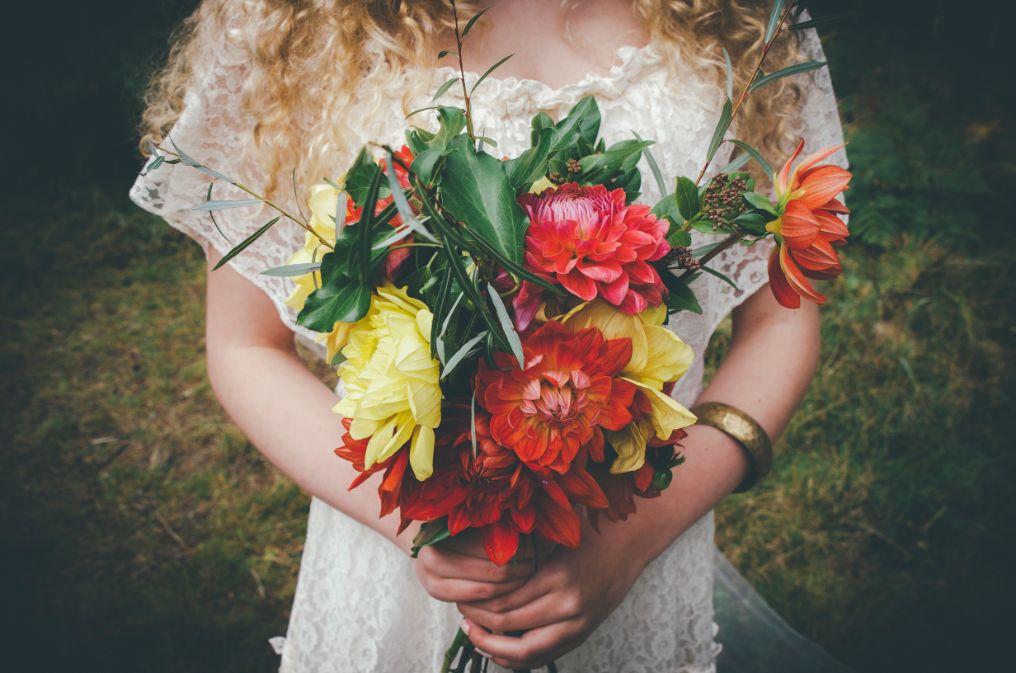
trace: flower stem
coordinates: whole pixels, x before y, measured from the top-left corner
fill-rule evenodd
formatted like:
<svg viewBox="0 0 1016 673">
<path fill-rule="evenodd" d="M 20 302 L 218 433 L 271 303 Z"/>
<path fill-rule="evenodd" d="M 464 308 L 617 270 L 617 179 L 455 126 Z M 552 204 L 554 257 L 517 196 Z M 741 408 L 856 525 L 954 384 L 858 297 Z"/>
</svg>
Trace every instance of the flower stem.
<svg viewBox="0 0 1016 673">
<path fill-rule="evenodd" d="M 794 3 L 789 3 L 780 18 L 775 31 L 768 41 L 763 44 L 762 51 L 755 67 L 746 82 L 731 111 L 731 124 L 745 103 L 750 92 L 750 87 L 757 77 L 760 71 L 765 59 L 776 40 L 784 31 L 785 23 L 794 7 Z M 700 171 L 695 181 L 696 185 L 700 184 L 713 159 L 707 159 Z"/>
<path fill-rule="evenodd" d="M 456 51 L 460 74 L 460 82 L 462 87 L 467 128 L 467 133 L 471 140 L 476 141 L 473 125 L 471 110 L 471 102 L 467 88 L 464 67 L 462 52 L 462 39 L 459 24 L 459 19 L 455 0 L 451 0 L 455 25 Z"/>
<path fill-rule="evenodd" d="M 741 240 L 741 234 L 731 234 L 718 245 L 700 258 L 699 263 L 700 268 L 704 266 L 710 261 L 722 252 Z M 688 276 L 698 270 L 688 269 L 678 277 L 681 280 L 686 280 Z"/>
</svg>

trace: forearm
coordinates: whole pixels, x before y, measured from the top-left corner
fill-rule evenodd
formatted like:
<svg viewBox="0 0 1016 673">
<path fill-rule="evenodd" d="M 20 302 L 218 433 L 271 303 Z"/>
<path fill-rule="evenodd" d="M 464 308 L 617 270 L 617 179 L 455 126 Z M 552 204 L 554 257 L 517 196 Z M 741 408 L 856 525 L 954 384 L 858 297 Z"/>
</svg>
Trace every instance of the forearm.
<svg viewBox="0 0 1016 673">
<path fill-rule="evenodd" d="M 774 441 L 784 429 L 804 394 L 816 366 L 819 346 L 817 309 L 810 305 L 794 312 L 777 307 L 765 288 L 739 310 L 735 318 L 734 336 L 728 354 L 697 402 L 718 401 L 740 408 L 759 422 Z M 616 534 L 635 536 L 650 560 L 667 548 L 671 542 L 734 490 L 746 475 L 749 462 L 743 449 L 725 433 L 707 426 L 692 426 L 683 442 L 686 462 L 674 469 L 672 484 L 657 498 L 638 501 L 639 513 L 617 528 Z"/>
<path fill-rule="evenodd" d="M 358 474 L 350 464 L 335 455 L 334 450 L 341 442 L 340 418 L 330 410 L 339 398 L 307 368 L 295 351 L 292 332 L 280 322 L 274 308 L 261 292 L 227 268 L 212 273 L 209 278 L 207 353 L 209 378 L 222 405 L 246 437 L 281 471 L 306 491 L 408 549 L 407 534 L 396 540 L 397 521 L 392 517 L 378 518 L 377 477 L 350 492 L 347 487 Z"/>
</svg>

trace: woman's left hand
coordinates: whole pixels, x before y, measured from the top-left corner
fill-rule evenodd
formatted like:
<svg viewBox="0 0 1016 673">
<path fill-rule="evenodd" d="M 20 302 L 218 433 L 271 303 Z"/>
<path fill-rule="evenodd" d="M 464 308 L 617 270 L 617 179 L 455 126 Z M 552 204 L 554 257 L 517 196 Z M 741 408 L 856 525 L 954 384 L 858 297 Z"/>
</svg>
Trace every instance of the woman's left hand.
<svg viewBox="0 0 1016 673">
<path fill-rule="evenodd" d="M 638 550 L 644 545 L 632 544 L 632 530 L 603 520 L 600 535 L 584 522 L 580 547 L 576 549 L 558 548 L 549 558 L 541 559 L 536 572 L 525 584 L 511 592 L 493 599 L 457 604 L 464 617 L 463 627 L 476 649 L 505 669 L 535 669 L 561 656 L 581 644 L 613 611 L 623 600 L 650 559 L 642 557 Z M 502 634 L 521 631 L 525 633 L 517 637 Z"/>
</svg>

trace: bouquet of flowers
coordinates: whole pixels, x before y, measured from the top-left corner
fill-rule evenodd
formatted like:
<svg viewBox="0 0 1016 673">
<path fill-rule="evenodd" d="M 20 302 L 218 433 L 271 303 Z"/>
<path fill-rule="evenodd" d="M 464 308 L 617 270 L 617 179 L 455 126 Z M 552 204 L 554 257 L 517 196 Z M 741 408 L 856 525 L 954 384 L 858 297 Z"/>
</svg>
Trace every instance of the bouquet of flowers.
<svg viewBox="0 0 1016 673">
<path fill-rule="evenodd" d="M 848 236 L 839 195 L 851 180 L 848 171 L 820 163 L 839 147 L 825 149 L 796 164 L 803 142 L 777 173 L 755 148 L 726 134 L 749 93 L 779 78 L 823 66 L 812 61 L 763 75 L 761 64 L 739 97 L 734 98 L 729 64 L 727 99 L 697 180 L 681 176 L 668 188 L 650 151 L 651 141 L 635 136 L 608 145 L 599 135 L 600 113 L 594 98 L 584 98 L 559 121 L 541 113 L 532 118 L 531 146 L 517 156 L 499 158 L 488 151 L 496 141 L 475 134 L 464 73 L 439 87 L 435 101 L 454 85 L 462 85 L 465 107 L 435 105 L 436 130 L 408 127 L 404 147 L 366 146 L 342 178 L 311 187 L 308 220 L 282 211 L 221 259 L 221 267 L 285 216 L 306 229 L 305 244 L 285 265 L 264 272 L 293 278 L 290 306 L 299 310 L 298 323 L 319 333 L 346 392 L 334 410 L 341 416 L 342 438 L 336 453 L 360 473 L 351 488 L 380 472 L 380 516 L 398 512 L 402 529 L 420 521 L 414 550 L 475 528 L 492 563 L 507 564 L 531 536 L 569 547 L 580 545 L 580 514 L 617 521 L 636 511 L 636 498 L 657 496 L 670 482 L 672 469 L 681 463 L 680 441 L 696 418 L 669 395 L 692 361 L 692 350 L 665 324 L 670 314 L 701 310 L 691 284 L 702 272 L 724 277 L 707 264 L 730 245 L 753 245 L 771 235 L 779 243 L 770 261 L 770 286 L 781 305 L 797 308 L 801 298 L 823 302 L 809 279 L 834 277 L 840 270 L 836 249 Z M 150 170 L 165 162 L 182 162 L 248 192 L 254 199 L 235 201 L 207 200 L 197 207 L 211 212 L 269 201 L 233 179 L 197 162 L 174 145 L 175 151 L 154 147 Z M 485 665 L 460 633 L 446 659 L 446 670 Z M 639 203 L 642 159 L 646 159 L 665 197 L 654 205 Z M 741 149 L 740 156 L 702 185 L 711 160 L 724 141 Z M 776 1 L 763 50 L 787 27 L 792 11 Z M 755 191 L 755 180 L 741 168 L 753 159 L 775 185 L 775 199 Z M 721 236 L 716 243 L 691 250 L 691 229 Z M 456 32 L 459 46 L 479 15 Z M 478 78 L 478 87 L 500 62 Z"/>
</svg>

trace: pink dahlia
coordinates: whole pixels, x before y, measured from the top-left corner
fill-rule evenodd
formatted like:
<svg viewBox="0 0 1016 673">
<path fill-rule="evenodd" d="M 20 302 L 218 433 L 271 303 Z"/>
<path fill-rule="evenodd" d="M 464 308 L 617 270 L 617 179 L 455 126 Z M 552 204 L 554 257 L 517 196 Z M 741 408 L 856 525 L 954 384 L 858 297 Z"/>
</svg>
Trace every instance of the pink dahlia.
<svg viewBox="0 0 1016 673">
<path fill-rule="evenodd" d="M 652 215 L 648 206 L 640 204 L 625 205 L 625 191 L 619 188 L 609 192 L 603 185 L 583 186 L 576 183 L 568 183 L 540 194 L 525 194 L 519 200 L 531 219 L 525 241 L 526 266 L 532 271 L 558 282 L 571 294 L 588 302 L 599 296 L 625 313 L 634 314 L 661 303 L 666 290 L 659 275 L 650 263 L 663 257 L 671 250 L 666 241 L 667 223 Z M 526 329 L 539 307 L 540 297 L 539 287 L 522 287 L 515 305 L 520 328 Z"/>
</svg>

